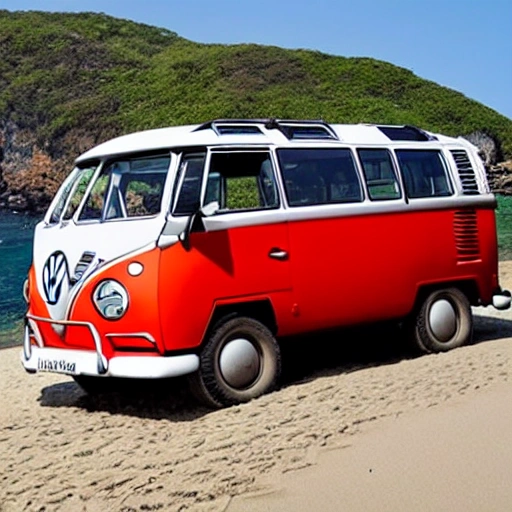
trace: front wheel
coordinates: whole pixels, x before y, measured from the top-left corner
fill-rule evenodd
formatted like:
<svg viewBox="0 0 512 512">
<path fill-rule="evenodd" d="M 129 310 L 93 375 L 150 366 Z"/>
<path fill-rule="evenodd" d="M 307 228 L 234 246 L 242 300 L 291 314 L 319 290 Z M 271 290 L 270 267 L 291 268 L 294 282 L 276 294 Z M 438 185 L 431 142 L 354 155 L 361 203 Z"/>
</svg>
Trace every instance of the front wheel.
<svg viewBox="0 0 512 512">
<path fill-rule="evenodd" d="M 196 397 L 208 405 L 216 408 L 233 405 L 248 401 L 274 389 L 277 384 L 281 371 L 280 349 L 274 337 L 266 326 L 251 318 L 243 317 L 235 317 L 219 324 L 214 330 L 202 349 L 199 370 L 190 376 L 191 388 Z"/>
<path fill-rule="evenodd" d="M 428 294 L 409 321 L 409 329 L 413 340 L 418 348 L 423 352 L 430 353 L 447 351 L 465 345 L 471 341 L 473 328 L 473 322 L 470 304 L 465 294 L 456 288 L 448 288 L 434 291 Z"/>
</svg>

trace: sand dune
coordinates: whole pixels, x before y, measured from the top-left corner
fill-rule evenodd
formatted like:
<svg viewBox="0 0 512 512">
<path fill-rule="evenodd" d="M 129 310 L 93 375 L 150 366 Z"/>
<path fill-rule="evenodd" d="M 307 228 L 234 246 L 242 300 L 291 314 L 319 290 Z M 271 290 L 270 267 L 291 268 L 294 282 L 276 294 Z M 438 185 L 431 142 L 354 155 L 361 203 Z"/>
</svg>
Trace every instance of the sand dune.
<svg viewBox="0 0 512 512">
<path fill-rule="evenodd" d="M 138 389 L 97 399 L 89 397 L 69 378 L 51 374 L 26 375 L 19 361 L 19 348 L 0 350 L 0 511 L 61 511 L 226 510 L 233 496 L 279 488 L 281 475 L 316 464 L 320 453 L 353 444 L 368 430 L 374 430 L 398 417 L 412 417 L 430 408 L 443 407 L 481 396 L 510 382 L 512 371 L 512 316 L 510 311 L 491 317 L 486 310 L 479 310 L 475 325 L 475 344 L 444 354 L 407 358 L 399 347 L 379 345 L 378 332 L 358 331 L 335 347 L 324 337 L 311 339 L 319 355 L 312 359 L 302 345 L 284 351 L 285 381 L 281 390 L 243 405 L 213 412 L 192 404 L 181 381 L 163 382 L 159 393 L 142 383 Z M 512 289 L 512 263 L 503 263 L 502 282 Z M 358 340 L 359 349 L 348 350 Z"/>
</svg>

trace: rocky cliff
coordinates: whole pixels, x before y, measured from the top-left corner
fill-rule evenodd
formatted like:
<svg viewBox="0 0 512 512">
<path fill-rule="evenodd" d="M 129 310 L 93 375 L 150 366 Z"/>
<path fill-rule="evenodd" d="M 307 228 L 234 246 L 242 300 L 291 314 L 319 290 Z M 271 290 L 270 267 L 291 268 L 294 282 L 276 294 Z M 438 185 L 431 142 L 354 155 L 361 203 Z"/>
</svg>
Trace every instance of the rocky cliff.
<svg viewBox="0 0 512 512">
<path fill-rule="evenodd" d="M 64 154 L 59 157 L 53 157 L 37 145 L 33 133 L 29 130 L 21 130 L 10 122 L 0 133 L 0 209 L 6 209 L 36 214 L 44 212 L 48 206 L 62 182 L 71 168 L 73 160 L 78 154 L 86 149 L 83 144 L 70 144 L 68 148 L 69 155 Z M 75 154 L 70 155 L 75 148 Z M 89 144 L 92 145 L 89 137 Z"/>
<path fill-rule="evenodd" d="M 512 160 L 491 166 L 487 171 L 489 183 L 494 193 L 505 195 L 512 195 Z"/>
</svg>

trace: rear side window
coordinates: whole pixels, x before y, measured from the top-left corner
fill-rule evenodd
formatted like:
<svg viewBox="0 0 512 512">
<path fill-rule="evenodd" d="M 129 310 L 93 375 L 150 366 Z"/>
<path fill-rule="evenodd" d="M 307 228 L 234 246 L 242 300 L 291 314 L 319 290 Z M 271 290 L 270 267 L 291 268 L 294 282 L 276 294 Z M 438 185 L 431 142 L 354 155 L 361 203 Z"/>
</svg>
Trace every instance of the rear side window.
<svg viewBox="0 0 512 512">
<path fill-rule="evenodd" d="M 284 149 L 278 150 L 278 157 L 289 206 L 306 206 L 323 204 L 361 202 L 364 197 L 352 154 L 349 149 L 328 149 Z"/>
<path fill-rule="evenodd" d="M 279 201 L 275 179 L 269 153 L 265 150 L 255 152 L 244 152 L 212 153 L 204 204 L 215 201 L 219 202 L 219 212 L 246 210 L 254 210 L 275 208 L 279 207 Z"/>
<path fill-rule="evenodd" d="M 410 198 L 444 197 L 452 195 L 452 188 L 447 173 L 446 167 L 442 156 L 440 152 L 436 150 L 395 150 L 402 174 L 407 195 Z"/>
<path fill-rule="evenodd" d="M 394 171 L 390 152 L 384 149 L 359 149 L 358 154 L 364 173 L 370 199 L 375 200 L 397 199 L 401 197 L 399 185 Z"/>
</svg>

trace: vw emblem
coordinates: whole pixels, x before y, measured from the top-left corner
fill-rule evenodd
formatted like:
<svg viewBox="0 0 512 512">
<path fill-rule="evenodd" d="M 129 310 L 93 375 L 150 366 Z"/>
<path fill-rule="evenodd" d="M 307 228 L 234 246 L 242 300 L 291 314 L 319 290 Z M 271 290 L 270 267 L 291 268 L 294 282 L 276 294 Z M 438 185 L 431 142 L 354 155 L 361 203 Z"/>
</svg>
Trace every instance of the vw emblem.
<svg viewBox="0 0 512 512">
<path fill-rule="evenodd" d="M 68 264 L 65 255 L 60 250 L 50 255 L 45 264 L 43 270 L 43 284 L 47 302 L 51 305 L 55 305 L 59 300 L 64 282 L 70 283 L 69 282 Z"/>
</svg>

